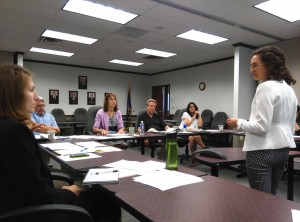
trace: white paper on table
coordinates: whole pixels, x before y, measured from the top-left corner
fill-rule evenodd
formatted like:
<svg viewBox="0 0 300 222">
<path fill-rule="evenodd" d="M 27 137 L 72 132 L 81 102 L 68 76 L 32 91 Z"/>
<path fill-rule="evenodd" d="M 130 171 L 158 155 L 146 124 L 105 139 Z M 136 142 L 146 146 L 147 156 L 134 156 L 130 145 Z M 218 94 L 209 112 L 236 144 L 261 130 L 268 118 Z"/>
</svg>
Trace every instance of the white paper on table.
<svg viewBox="0 0 300 222">
<path fill-rule="evenodd" d="M 59 143 L 49 143 L 41 144 L 41 146 L 46 147 L 54 151 L 59 150 L 68 150 L 77 149 L 81 150 L 83 148 L 81 147 L 76 145 L 69 142 L 63 142 Z"/>
<path fill-rule="evenodd" d="M 102 157 L 93 153 L 87 153 L 90 155 L 88 156 L 81 157 L 71 158 L 70 155 L 66 155 L 58 156 L 58 158 L 60 158 L 62 160 L 67 162 L 68 161 L 74 161 L 86 159 L 100 158 Z"/>
<path fill-rule="evenodd" d="M 299 222 L 300 220 L 300 211 L 298 210 L 293 209 L 291 210 L 292 214 L 293 222 Z"/>
<path fill-rule="evenodd" d="M 117 133 L 113 134 L 108 134 L 107 136 L 111 138 L 111 137 L 115 137 L 127 139 L 130 138 L 135 138 L 133 136 L 126 134 L 120 134 Z"/>
<path fill-rule="evenodd" d="M 107 164 L 106 164 L 103 166 L 109 167 L 113 167 L 121 169 L 123 169 L 136 170 L 140 168 L 142 162 L 136 161 L 130 161 L 122 159 L 123 160 L 121 160 Z"/>
<path fill-rule="evenodd" d="M 69 138 L 80 139 L 98 139 L 99 137 L 100 136 L 92 135 L 73 135 L 68 137 L 71 137 Z"/>
<path fill-rule="evenodd" d="M 176 171 L 172 171 L 163 169 L 164 170 L 155 171 L 149 174 L 133 178 L 134 181 L 142 183 L 159 189 L 163 191 L 177 187 L 181 186 L 200 182 L 204 181 L 202 178 L 187 174 Z"/>
<path fill-rule="evenodd" d="M 77 142 L 74 144 L 81 146 L 81 147 L 90 148 L 94 148 L 106 146 L 108 145 L 94 141 L 88 141 L 86 142 Z"/>
<path fill-rule="evenodd" d="M 77 142 L 76 145 L 83 147 L 89 152 L 103 153 L 104 152 L 111 152 L 122 151 L 122 149 L 106 145 L 106 144 L 101 143 L 94 141 L 90 141 L 86 142 Z"/>
<path fill-rule="evenodd" d="M 111 167 L 116 169 L 119 170 L 120 174 L 118 175 L 121 177 L 137 175 L 141 175 L 148 174 L 154 171 L 159 169 L 163 169 L 165 167 L 165 163 L 160 162 L 156 161 L 147 161 L 143 162 L 135 161 L 131 161 L 122 159 L 118 161 L 103 165 L 106 167 Z"/>
</svg>

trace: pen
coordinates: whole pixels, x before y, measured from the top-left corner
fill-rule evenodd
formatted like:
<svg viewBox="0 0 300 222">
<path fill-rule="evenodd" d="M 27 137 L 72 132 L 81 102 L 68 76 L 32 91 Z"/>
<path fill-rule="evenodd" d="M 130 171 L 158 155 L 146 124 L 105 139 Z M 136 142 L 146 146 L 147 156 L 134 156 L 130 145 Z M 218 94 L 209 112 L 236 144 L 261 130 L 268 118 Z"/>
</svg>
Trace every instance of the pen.
<svg viewBox="0 0 300 222">
<path fill-rule="evenodd" d="M 83 149 L 79 151 L 82 152 L 88 149 L 86 148 Z"/>
<path fill-rule="evenodd" d="M 118 172 L 118 170 L 114 170 L 112 171 L 100 172 L 101 173 L 97 172 L 94 174 L 98 175 L 99 174 L 112 173 Z"/>
</svg>

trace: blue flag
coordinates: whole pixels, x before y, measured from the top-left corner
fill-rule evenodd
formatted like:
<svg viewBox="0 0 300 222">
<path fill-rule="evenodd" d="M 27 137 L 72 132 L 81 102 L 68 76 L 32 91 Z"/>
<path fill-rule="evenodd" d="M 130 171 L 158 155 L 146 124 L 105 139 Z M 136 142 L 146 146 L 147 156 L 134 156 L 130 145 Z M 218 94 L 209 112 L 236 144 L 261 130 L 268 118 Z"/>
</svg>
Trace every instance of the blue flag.
<svg viewBox="0 0 300 222">
<path fill-rule="evenodd" d="M 126 117 L 128 121 L 130 119 L 131 111 L 132 113 L 131 98 L 131 88 L 129 84 L 128 90 L 127 103 L 127 110 Z"/>
</svg>

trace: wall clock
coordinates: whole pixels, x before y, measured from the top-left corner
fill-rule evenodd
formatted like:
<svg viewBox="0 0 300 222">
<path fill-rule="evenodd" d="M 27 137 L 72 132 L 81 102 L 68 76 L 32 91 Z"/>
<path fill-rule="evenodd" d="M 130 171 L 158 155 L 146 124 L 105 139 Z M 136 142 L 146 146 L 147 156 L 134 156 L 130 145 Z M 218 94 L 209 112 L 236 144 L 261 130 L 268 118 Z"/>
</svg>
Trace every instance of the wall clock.
<svg viewBox="0 0 300 222">
<path fill-rule="evenodd" d="M 206 86 L 207 85 L 203 82 L 200 82 L 199 85 L 199 90 L 203 91 L 204 89 L 205 91 Z"/>
</svg>

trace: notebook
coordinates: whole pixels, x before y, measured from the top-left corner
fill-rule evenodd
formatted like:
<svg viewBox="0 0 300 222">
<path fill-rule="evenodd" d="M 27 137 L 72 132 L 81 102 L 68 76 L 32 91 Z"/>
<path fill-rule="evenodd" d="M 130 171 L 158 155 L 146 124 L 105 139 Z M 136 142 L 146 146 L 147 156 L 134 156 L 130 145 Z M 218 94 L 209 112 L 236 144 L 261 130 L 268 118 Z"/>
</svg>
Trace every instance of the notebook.
<svg viewBox="0 0 300 222">
<path fill-rule="evenodd" d="M 87 173 L 84 178 L 82 183 L 85 185 L 96 184 L 113 184 L 118 183 L 119 175 L 119 174 L 118 170 L 109 169 L 97 168 L 92 168 L 94 169 L 89 169 Z"/>
</svg>

